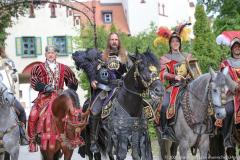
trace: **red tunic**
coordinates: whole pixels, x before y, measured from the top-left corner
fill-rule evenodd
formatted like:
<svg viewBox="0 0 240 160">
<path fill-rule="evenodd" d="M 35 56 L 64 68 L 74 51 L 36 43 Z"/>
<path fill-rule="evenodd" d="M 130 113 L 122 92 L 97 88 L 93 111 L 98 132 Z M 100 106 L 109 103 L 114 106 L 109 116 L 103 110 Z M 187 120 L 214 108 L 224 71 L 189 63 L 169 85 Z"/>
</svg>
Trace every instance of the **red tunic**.
<svg viewBox="0 0 240 160">
<path fill-rule="evenodd" d="M 175 72 L 175 68 L 178 63 L 182 63 L 185 59 L 183 59 L 183 57 L 178 58 L 180 59 L 170 59 L 170 58 L 166 56 L 162 56 L 160 59 L 161 68 L 160 73 L 160 79 L 163 83 L 166 80 L 173 83 L 175 83 L 176 82 L 175 77 L 177 75 Z M 170 95 L 170 100 L 168 108 L 166 114 L 167 119 L 171 119 L 175 114 L 176 110 L 174 109 L 176 108 L 175 105 L 176 99 L 179 92 L 179 87 L 177 86 L 172 86 L 171 83 L 169 83 L 167 87 L 165 88 L 171 92 Z M 168 55 L 170 55 L 169 53 Z"/>
<path fill-rule="evenodd" d="M 34 66 L 31 72 L 31 76 L 30 80 L 31 86 L 34 90 L 39 91 L 39 94 L 37 98 L 34 102 L 36 102 L 36 100 L 45 98 L 47 97 L 43 94 L 44 90 L 37 90 L 36 87 L 40 83 L 45 85 L 50 84 L 52 84 L 57 92 L 63 90 L 64 84 L 65 81 L 66 86 L 78 86 L 78 81 L 75 76 L 75 75 L 71 69 L 67 66 L 63 64 L 59 63 L 56 64 L 56 67 L 54 71 L 52 71 L 49 67 L 47 63 L 41 63 L 39 64 Z"/>
</svg>

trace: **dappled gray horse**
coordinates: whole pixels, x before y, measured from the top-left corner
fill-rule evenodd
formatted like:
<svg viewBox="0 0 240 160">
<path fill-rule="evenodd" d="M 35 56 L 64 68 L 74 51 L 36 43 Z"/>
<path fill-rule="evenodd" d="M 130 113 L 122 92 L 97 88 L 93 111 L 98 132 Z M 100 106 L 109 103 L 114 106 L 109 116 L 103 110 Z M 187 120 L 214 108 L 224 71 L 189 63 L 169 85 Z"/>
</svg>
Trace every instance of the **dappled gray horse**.
<svg viewBox="0 0 240 160">
<path fill-rule="evenodd" d="M 16 114 L 13 108 L 12 107 L 14 103 L 15 99 L 13 93 L 9 92 L 7 87 L 2 83 L 2 79 L 0 79 L 0 160 L 4 160 L 4 153 L 5 151 L 9 153 L 11 157 L 12 160 L 17 160 L 19 155 L 19 141 L 20 137 L 18 124 L 17 123 L 18 119 Z"/>
<path fill-rule="evenodd" d="M 230 90 L 234 90 L 234 88 L 231 84 L 232 82 L 226 75 L 229 69 L 225 69 L 221 72 L 215 73 L 211 68 L 209 73 L 203 74 L 189 84 L 185 93 L 182 99 L 178 105 L 178 109 L 176 122 L 173 127 L 175 132 L 176 138 L 179 145 L 179 150 L 181 159 L 187 159 L 187 152 L 192 146 L 194 150 L 199 149 L 201 159 L 207 159 L 207 155 L 209 150 L 209 124 L 209 112 L 210 110 L 214 111 L 215 117 L 219 119 L 223 119 L 226 115 L 225 104 L 226 106 L 226 93 Z M 163 153 L 170 153 L 170 148 L 166 148 L 166 146 L 171 146 L 168 141 L 164 140 L 159 140 L 159 144 L 162 145 L 161 148 L 162 158 L 167 160 L 171 156 Z"/>
</svg>

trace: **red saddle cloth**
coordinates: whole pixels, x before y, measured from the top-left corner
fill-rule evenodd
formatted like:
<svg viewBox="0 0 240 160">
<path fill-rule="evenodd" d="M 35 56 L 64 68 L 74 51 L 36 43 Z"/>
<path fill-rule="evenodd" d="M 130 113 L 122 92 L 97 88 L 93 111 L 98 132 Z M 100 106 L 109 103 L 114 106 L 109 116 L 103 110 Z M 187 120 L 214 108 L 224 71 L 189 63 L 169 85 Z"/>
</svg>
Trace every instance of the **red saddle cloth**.
<svg viewBox="0 0 240 160">
<path fill-rule="evenodd" d="M 78 109 L 74 108 L 73 113 L 69 114 L 68 114 L 63 118 L 61 123 L 64 127 L 64 131 L 61 133 L 59 128 L 57 126 L 56 119 L 53 114 L 51 109 L 52 105 L 53 102 L 56 97 L 55 95 L 49 102 L 41 111 L 39 119 L 37 123 L 37 132 L 39 136 L 40 134 L 41 142 L 40 146 L 41 150 L 43 150 L 54 149 L 57 141 L 61 142 L 61 146 L 65 145 L 66 146 L 73 149 L 80 145 L 85 145 L 84 141 L 80 135 L 81 134 L 81 130 L 80 126 L 81 122 L 79 119 L 79 115 L 81 114 L 81 109 Z M 71 131 L 74 135 L 70 137 L 68 135 L 69 129 L 73 130 Z"/>
</svg>

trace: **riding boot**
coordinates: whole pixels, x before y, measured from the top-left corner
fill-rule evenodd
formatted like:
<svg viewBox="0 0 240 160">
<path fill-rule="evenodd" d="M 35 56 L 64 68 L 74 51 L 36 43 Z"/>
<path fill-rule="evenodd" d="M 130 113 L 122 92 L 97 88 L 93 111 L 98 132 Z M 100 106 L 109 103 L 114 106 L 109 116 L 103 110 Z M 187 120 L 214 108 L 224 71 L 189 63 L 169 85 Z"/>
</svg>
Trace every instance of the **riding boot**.
<svg viewBox="0 0 240 160">
<path fill-rule="evenodd" d="M 90 118 L 90 136 L 91 144 L 90 149 L 92 153 L 96 153 L 100 152 L 99 147 L 97 141 L 98 141 L 99 127 L 99 122 L 101 117 L 100 116 L 101 114 L 97 115 L 92 115 Z"/>
<path fill-rule="evenodd" d="M 37 146 L 35 138 L 36 136 L 36 125 L 39 115 L 38 111 L 36 107 L 33 107 L 30 113 L 29 119 L 28 122 L 28 128 L 29 144 L 29 152 L 37 152 Z"/>
<path fill-rule="evenodd" d="M 175 142 L 177 141 L 175 135 L 175 133 L 172 127 L 172 125 L 169 125 L 169 123 L 166 117 L 166 111 L 165 113 L 161 113 L 161 117 L 162 131 L 162 136 L 161 134 L 162 139 L 170 140 L 171 141 Z"/>
<path fill-rule="evenodd" d="M 167 122 L 163 131 L 162 138 L 163 139 L 169 140 L 173 142 L 177 142 L 176 135 L 175 137 L 175 132 L 172 125 L 169 125 L 168 122 Z"/>
<path fill-rule="evenodd" d="M 28 139 L 26 135 L 26 130 L 25 125 L 26 127 L 26 122 L 21 122 L 23 123 L 19 125 L 20 137 L 20 145 L 28 145 L 29 144 Z"/>
<path fill-rule="evenodd" d="M 233 104 L 234 103 L 231 102 L 227 103 L 227 104 L 225 108 L 226 108 L 226 113 L 227 113 L 225 118 L 223 122 L 222 132 L 224 140 L 224 147 L 227 148 L 233 148 L 234 146 L 233 144 L 231 134 L 232 136 L 232 128 L 234 127 L 233 118 L 234 111 Z"/>
</svg>

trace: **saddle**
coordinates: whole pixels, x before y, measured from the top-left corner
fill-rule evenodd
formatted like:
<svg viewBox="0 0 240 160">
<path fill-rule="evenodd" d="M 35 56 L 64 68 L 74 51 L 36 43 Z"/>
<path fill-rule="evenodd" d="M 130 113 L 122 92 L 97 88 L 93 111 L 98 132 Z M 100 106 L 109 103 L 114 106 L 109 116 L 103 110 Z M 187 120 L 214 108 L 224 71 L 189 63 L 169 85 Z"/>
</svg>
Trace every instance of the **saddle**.
<svg viewBox="0 0 240 160">
<path fill-rule="evenodd" d="M 80 145 L 86 144 L 84 142 L 84 141 L 80 135 L 82 130 L 86 126 L 87 122 L 87 115 L 89 114 L 82 113 L 81 109 L 74 108 L 72 113 L 65 116 L 60 123 L 64 123 L 64 133 L 60 133 L 60 131 L 57 124 L 58 122 L 55 117 L 54 117 L 51 109 L 52 105 L 53 102 L 55 98 L 53 96 L 51 100 L 47 102 L 43 100 L 39 101 L 40 105 L 41 103 L 40 109 L 41 107 L 40 112 L 39 119 L 37 123 L 37 141 L 39 145 L 40 143 L 40 148 L 43 150 L 47 150 L 48 148 L 53 149 L 55 148 L 56 142 L 57 141 L 58 141 L 63 145 L 68 146 L 68 148 L 72 148 L 72 149 Z M 74 133 L 74 137 L 73 135 L 70 139 L 66 133 L 69 128 L 69 126 Z"/>
</svg>

